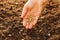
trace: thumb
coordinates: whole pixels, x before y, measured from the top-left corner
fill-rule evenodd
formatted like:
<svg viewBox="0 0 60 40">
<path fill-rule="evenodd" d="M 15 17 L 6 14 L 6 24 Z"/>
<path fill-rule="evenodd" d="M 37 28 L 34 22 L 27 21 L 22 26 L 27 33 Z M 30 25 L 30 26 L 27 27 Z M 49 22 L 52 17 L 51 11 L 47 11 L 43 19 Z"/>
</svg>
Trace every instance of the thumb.
<svg viewBox="0 0 60 40">
<path fill-rule="evenodd" d="M 21 18 L 24 18 L 26 15 L 28 11 L 28 7 L 24 6 L 23 10 L 22 11 Z"/>
<path fill-rule="evenodd" d="M 33 2 L 31 0 L 27 1 L 27 2 L 24 6 L 22 11 L 21 18 L 24 18 L 27 14 L 27 13 L 32 7 L 34 3 L 35 2 Z"/>
<path fill-rule="evenodd" d="M 28 11 L 28 5 L 29 1 L 27 1 L 27 2 L 24 6 L 22 11 L 21 18 L 24 18 L 26 15 Z"/>
</svg>

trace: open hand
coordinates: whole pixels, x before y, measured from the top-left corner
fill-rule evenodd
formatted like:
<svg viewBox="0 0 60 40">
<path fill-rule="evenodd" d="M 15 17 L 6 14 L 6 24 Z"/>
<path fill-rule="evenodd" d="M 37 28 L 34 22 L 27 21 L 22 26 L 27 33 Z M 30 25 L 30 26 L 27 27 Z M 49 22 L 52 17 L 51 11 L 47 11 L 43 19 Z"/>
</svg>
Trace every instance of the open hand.
<svg viewBox="0 0 60 40">
<path fill-rule="evenodd" d="M 48 0 L 28 0 L 28 1 L 24 6 L 22 13 L 21 18 L 23 18 L 23 25 L 26 29 L 30 29 L 34 27 L 35 23 L 36 24 L 39 17 L 40 15 L 41 17 L 41 12 L 45 5 L 47 1 Z"/>
</svg>

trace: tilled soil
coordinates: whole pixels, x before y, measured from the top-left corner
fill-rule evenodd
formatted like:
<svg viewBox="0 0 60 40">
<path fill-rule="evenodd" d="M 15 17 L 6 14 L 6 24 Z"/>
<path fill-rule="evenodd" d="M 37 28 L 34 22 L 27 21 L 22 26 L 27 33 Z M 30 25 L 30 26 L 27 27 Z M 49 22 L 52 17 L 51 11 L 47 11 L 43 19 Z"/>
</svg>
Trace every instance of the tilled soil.
<svg viewBox="0 0 60 40">
<path fill-rule="evenodd" d="M 60 1 L 58 0 L 49 0 L 49 2 L 46 6 L 42 12 L 42 14 L 37 23 L 35 26 L 36 27 L 30 30 L 28 28 L 28 30 L 23 27 L 22 23 L 22 19 L 20 17 L 23 7 L 27 0 L 21 0 L 23 1 L 17 0 L 0 0 L 0 40 L 60 40 Z"/>
</svg>

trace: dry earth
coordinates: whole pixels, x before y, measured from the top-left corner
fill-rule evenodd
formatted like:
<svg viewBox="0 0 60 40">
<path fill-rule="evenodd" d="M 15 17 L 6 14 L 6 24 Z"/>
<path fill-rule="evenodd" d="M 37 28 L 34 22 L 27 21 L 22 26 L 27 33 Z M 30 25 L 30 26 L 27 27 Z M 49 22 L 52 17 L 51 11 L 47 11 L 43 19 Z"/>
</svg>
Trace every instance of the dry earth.
<svg viewBox="0 0 60 40">
<path fill-rule="evenodd" d="M 60 1 L 58 0 L 49 0 L 49 2 L 42 12 L 42 15 L 39 19 L 36 25 L 36 27 L 30 30 L 25 29 L 22 24 L 22 20 L 19 16 L 21 15 L 22 9 L 27 0 L 21 0 L 23 1 L 17 0 L 0 0 L 0 40 L 60 40 Z"/>
</svg>

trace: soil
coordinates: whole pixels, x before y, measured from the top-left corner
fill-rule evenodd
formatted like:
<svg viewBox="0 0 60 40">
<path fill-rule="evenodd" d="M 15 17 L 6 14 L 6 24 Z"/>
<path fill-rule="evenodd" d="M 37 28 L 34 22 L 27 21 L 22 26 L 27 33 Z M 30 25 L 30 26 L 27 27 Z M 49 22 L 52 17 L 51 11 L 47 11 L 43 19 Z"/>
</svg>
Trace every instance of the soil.
<svg viewBox="0 0 60 40">
<path fill-rule="evenodd" d="M 42 12 L 42 15 L 39 19 L 37 23 L 34 28 L 30 30 L 28 28 L 28 30 L 23 27 L 22 23 L 22 19 L 20 18 L 22 10 L 24 5 L 27 1 L 28 0 L 0 0 L 0 40 L 60 40 L 60 1 L 58 0 L 49 0 L 49 2 L 46 6 Z"/>
</svg>

